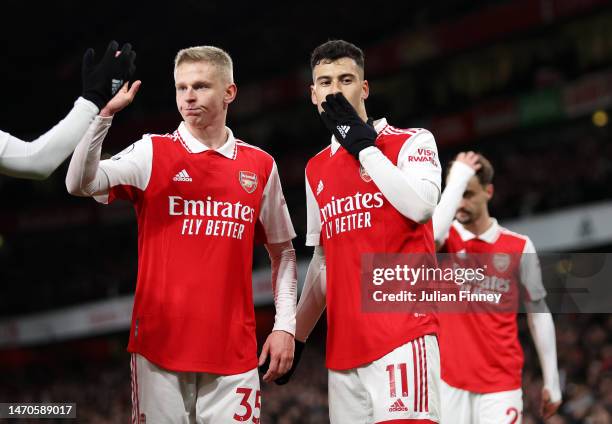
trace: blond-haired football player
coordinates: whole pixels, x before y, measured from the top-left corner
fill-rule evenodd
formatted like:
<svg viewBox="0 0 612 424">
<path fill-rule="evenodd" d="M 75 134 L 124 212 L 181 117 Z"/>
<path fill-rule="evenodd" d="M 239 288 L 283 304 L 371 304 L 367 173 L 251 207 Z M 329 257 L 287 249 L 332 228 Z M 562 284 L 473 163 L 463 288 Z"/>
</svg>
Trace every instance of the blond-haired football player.
<svg viewBox="0 0 612 424">
<path fill-rule="evenodd" d="M 238 139 L 226 125 L 227 112 L 237 93 L 231 57 L 218 47 L 200 46 L 178 51 L 175 62 L 174 74 L 177 107 L 183 119 L 176 132 L 162 135 L 148 134 L 111 159 L 100 162 L 101 145 L 115 114 L 123 104 L 103 110 L 77 148 L 69 168 L 66 183 L 71 194 L 93 197 L 103 204 L 122 198 L 133 203 L 137 212 L 139 267 L 128 350 L 132 353 L 133 418 L 135 422 L 170 423 L 196 422 L 201 423 L 258 422 L 261 404 L 257 366 L 270 356 L 270 366 L 263 378 L 269 382 L 288 370 L 293 360 L 296 298 L 296 263 L 291 240 L 295 235 L 284 198 L 275 161 L 263 150 Z M 251 277 L 253 246 L 256 241 L 265 243 L 271 257 L 276 318 L 274 328 L 264 345 L 258 362 Z"/>
</svg>

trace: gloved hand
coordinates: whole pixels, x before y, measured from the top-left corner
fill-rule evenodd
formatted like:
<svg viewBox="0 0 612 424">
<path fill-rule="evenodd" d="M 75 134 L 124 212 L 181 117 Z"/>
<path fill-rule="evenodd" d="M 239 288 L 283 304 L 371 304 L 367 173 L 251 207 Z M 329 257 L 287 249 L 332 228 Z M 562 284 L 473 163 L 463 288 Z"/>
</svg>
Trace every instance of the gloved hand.
<svg viewBox="0 0 612 424">
<path fill-rule="evenodd" d="M 282 385 L 287 384 L 295 371 L 302 355 L 305 345 L 306 344 L 295 339 L 295 346 L 294 357 L 292 365 L 290 369 L 283 375 L 275 380 L 273 381 L 278 385 Z M 264 364 L 258 368 L 263 375 L 267 372 L 270 361 L 269 357 Z"/>
<path fill-rule="evenodd" d="M 338 142 L 359 161 L 359 151 L 376 144 L 377 133 L 372 125 L 363 121 L 357 112 L 343 95 L 341 92 L 327 95 L 325 101 L 321 105 L 324 110 L 320 115 L 325 125 L 333 134 Z"/>
<path fill-rule="evenodd" d="M 123 85 L 127 80 L 128 82 L 135 72 L 135 63 L 136 54 L 132 49 L 131 44 L 125 43 L 122 47 L 119 55 L 117 56 L 118 43 L 111 40 L 103 57 L 97 65 L 93 64 L 95 53 L 92 48 L 87 49 L 84 55 L 82 65 L 82 74 L 83 90 L 82 97 L 93 102 L 101 110 Z"/>
</svg>

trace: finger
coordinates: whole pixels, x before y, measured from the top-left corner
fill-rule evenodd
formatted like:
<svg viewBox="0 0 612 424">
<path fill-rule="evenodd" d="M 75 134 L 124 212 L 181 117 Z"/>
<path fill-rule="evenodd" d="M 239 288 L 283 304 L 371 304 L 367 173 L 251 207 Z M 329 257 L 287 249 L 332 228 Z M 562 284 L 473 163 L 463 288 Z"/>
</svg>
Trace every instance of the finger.
<svg viewBox="0 0 612 424">
<path fill-rule="evenodd" d="M 288 355 L 282 358 L 280 362 L 278 372 L 281 376 L 288 372 L 292 365 L 293 361 L 293 357 Z"/>
<path fill-rule="evenodd" d="M 259 366 L 263 365 L 264 361 L 265 362 L 268 355 L 269 349 L 269 345 L 267 341 L 266 342 L 263 347 L 259 359 Z"/>
<path fill-rule="evenodd" d="M 114 57 L 116 52 L 118 48 L 118 43 L 114 40 L 109 43 L 109 44 L 102 60 L 110 60 Z"/>
<path fill-rule="evenodd" d="M 279 377 L 278 369 L 279 363 L 279 359 L 277 355 L 271 355 L 270 364 L 268 371 L 263 377 L 264 381 L 269 382 Z"/>
<path fill-rule="evenodd" d="M 337 105 L 346 113 L 351 114 L 357 114 L 356 110 L 353 107 L 343 94 L 343 93 L 339 92 L 336 96 Z"/>
<path fill-rule="evenodd" d="M 130 98 L 130 101 L 133 100 L 138 91 L 139 90 L 142 83 L 140 80 L 136 80 L 138 81 L 134 81 L 129 89 L 128 94 Z M 126 85 L 128 84 L 127 82 Z"/>
<path fill-rule="evenodd" d="M 125 55 L 127 58 L 132 50 L 132 46 L 130 43 L 126 43 L 121 47 L 120 54 Z"/>
<path fill-rule="evenodd" d="M 95 55 L 95 52 L 93 48 L 88 48 L 85 52 L 83 57 L 82 68 L 82 72 L 85 73 L 89 73 L 89 72 L 93 66 L 94 59 Z"/>
<path fill-rule="evenodd" d="M 331 113 L 333 118 L 335 118 L 340 114 L 342 113 L 342 108 L 338 100 L 337 94 L 341 94 L 342 93 L 337 93 L 335 94 L 329 95 L 326 98 L 328 105 L 329 112 Z"/>
</svg>

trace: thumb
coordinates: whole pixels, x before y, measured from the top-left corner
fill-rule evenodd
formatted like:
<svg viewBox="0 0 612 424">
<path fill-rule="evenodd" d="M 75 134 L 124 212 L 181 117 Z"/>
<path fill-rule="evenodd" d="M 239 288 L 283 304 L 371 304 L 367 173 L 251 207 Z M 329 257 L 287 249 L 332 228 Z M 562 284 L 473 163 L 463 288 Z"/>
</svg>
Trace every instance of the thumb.
<svg viewBox="0 0 612 424">
<path fill-rule="evenodd" d="M 133 100 L 133 99 L 137 93 L 141 85 L 142 84 L 140 80 L 136 80 L 138 81 L 134 81 L 129 89 L 128 94 L 131 100 Z"/>
</svg>

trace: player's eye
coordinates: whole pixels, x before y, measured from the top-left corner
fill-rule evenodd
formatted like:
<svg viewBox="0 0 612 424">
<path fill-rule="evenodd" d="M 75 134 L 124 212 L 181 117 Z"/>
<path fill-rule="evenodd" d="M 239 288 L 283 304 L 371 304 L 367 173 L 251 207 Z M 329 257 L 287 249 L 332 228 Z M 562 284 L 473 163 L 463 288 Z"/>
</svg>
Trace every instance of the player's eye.
<svg viewBox="0 0 612 424">
<path fill-rule="evenodd" d="M 353 79 L 349 77 L 345 78 L 341 81 L 345 84 L 349 84 L 353 82 Z"/>
</svg>

